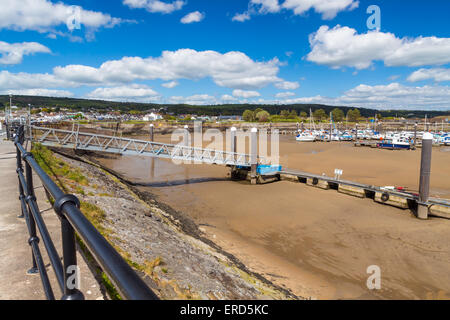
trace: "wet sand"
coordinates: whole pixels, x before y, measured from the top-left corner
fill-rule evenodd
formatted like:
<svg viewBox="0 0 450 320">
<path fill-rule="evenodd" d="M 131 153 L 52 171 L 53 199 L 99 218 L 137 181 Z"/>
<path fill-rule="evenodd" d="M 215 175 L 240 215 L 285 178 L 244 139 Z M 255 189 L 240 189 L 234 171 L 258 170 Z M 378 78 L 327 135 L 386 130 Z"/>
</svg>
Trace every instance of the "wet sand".
<svg viewBox="0 0 450 320">
<path fill-rule="evenodd" d="M 204 165 L 175 165 L 169 161 L 135 157 L 121 157 L 117 159 L 98 159 L 102 163 L 132 180 L 144 184 L 143 189 L 158 195 L 160 200 L 189 215 L 198 223 L 205 235 L 238 258 L 253 271 L 260 273 L 275 283 L 284 286 L 301 297 L 323 299 L 411 299 L 450 298 L 450 221 L 441 219 L 419 221 L 412 216 L 411 212 L 377 204 L 371 200 L 354 198 L 331 190 L 326 191 L 285 181 L 264 185 L 252 186 L 245 182 L 228 181 L 229 168 Z M 344 170 L 343 179 L 371 184 L 401 186 L 414 190 L 418 189 L 420 151 L 393 151 L 354 147 L 349 143 L 296 143 L 291 136 L 282 137 L 280 146 L 281 164 L 289 168 L 320 174 L 332 175 L 336 167 Z M 450 198 L 450 152 L 445 147 L 433 150 L 431 193 L 435 196 Z M 365 271 L 370 264 L 381 267 L 382 290 L 367 290 L 366 281 L 369 276 Z M 159 141 L 168 141 L 168 136 L 158 137 Z"/>
</svg>

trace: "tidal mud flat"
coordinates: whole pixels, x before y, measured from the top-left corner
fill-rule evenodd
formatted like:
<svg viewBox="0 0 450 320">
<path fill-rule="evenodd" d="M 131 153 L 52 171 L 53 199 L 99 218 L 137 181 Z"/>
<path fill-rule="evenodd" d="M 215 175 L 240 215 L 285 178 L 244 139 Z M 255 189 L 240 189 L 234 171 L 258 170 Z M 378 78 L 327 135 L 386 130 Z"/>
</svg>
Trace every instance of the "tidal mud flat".
<svg viewBox="0 0 450 320">
<path fill-rule="evenodd" d="M 158 195 L 158 200 L 191 217 L 206 237 L 234 255 L 250 269 L 299 296 L 321 299 L 450 299 L 450 221 L 443 219 L 417 220 L 410 211 L 377 204 L 368 199 L 358 199 L 331 191 L 322 190 L 284 181 L 266 185 L 252 186 L 246 183 L 229 181 L 227 168 L 203 165 L 175 165 L 169 161 L 134 157 L 98 158 L 104 166 L 116 171 L 137 185 L 139 189 Z M 282 140 L 280 147 L 281 163 L 290 168 L 318 174 L 331 174 L 335 167 L 343 169 L 345 179 L 382 186 L 387 185 L 401 186 L 417 191 L 420 151 L 396 151 L 355 148 L 350 144 L 319 143 L 303 144 Z M 442 149 L 433 150 L 431 193 L 435 196 L 450 197 L 449 153 Z M 366 285 L 368 276 L 367 268 L 373 265 L 381 267 L 382 290 L 369 290 Z M 160 141 L 169 138 L 162 136 Z"/>
<path fill-rule="evenodd" d="M 168 206 L 158 202 L 151 193 L 140 191 L 118 177 L 85 158 L 80 157 L 71 151 L 59 150 L 56 156 L 73 168 L 77 168 L 88 180 L 88 184 L 79 187 L 77 195 L 80 199 L 97 207 L 102 213 L 101 230 L 114 245 L 141 275 L 153 290 L 163 299 L 296 299 L 301 298 L 285 289 L 273 284 L 263 277 L 248 270 L 240 261 L 217 245 L 203 237 L 194 222 Z"/>
</svg>

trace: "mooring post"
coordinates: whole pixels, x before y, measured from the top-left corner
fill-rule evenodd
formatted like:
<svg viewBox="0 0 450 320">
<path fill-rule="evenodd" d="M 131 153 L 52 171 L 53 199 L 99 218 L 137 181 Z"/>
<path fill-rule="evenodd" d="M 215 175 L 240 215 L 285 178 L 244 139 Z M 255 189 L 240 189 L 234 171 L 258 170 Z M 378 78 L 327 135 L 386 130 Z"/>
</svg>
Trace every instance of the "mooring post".
<svg viewBox="0 0 450 320">
<path fill-rule="evenodd" d="M 332 126 L 333 128 L 332 122 L 330 122 L 330 126 L 329 137 L 329 142 L 333 141 L 332 140 Z"/>
<path fill-rule="evenodd" d="M 429 198 L 430 177 L 431 171 L 432 144 L 433 140 L 433 135 L 427 132 L 423 135 L 422 140 L 421 163 L 420 173 L 419 192 L 419 196 L 417 216 L 420 219 L 428 219 L 428 207 L 427 202 Z"/>
<path fill-rule="evenodd" d="M 417 141 L 417 126 L 418 126 L 417 122 L 415 122 L 414 127 L 414 147 L 416 147 Z"/>
<path fill-rule="evenodd" d="M 251 151 L 250 155 L 251 173 L 251 185 L 255 185 L 257 181 L 257 153 L 257 132 L 258 132 L 257 128 L 252 128 L 251 131 L 251 147 L 250 145 Z"/>
<path fill-rule="evenodd" d="M 356 128 L 355 141 L 359 140 L 358 139 L 358 124 L 356 124 Z"/>
<path fill-rule="evenodd" d="M 150 124 L 150 141 L 153 142 L 154 142 L 154 125 L 152 124 Z"/>
</svg>

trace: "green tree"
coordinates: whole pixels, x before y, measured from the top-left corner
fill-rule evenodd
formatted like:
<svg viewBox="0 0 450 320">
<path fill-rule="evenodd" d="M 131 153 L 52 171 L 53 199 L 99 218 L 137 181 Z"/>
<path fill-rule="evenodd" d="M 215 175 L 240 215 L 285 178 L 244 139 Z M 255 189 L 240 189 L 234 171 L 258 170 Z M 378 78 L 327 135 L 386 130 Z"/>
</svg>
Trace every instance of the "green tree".
<svg viewBox="0 0 450 320">
<path fill-rule="evenodd" d="M 348 120 L 354 122 L 358 120 L 361 116 L 360 111 L 357 109 L 351 109 L 353 110 L 349 110 L 347 114 Z"/>
<path fill-rule="evenodd" d="M 326 112 L 322 109 L 318 109 L 316 110 L 315 110 L 313 114 L 315 119 L 319 121 L 321 121 L 327 118 Z"/>
<path fill-rule="evenodd" d="M 338 108 L 334 108 L 336 109 L 333 109 L 331 113 L 332 113 L 333 119 L 334 121 L 339 122 L 343 120 L 345 116 L 343 111 L 340 109 Z"/>
<path fill-rule="evenodd" d="M 300 117 L 303 118 L 307 118 L 308 116 L 306 112 L 302 111 L 300 114 Z"/>
<path fill-rule="evenodd" d="M 288 110 L 282 110 L 280 114 L 281 117 L 286 119 L 287 118 L 288 118 L 290 113 L 289 112 Z"/>
<path fill-rule="evenodd" d="M 243 119 L 244 121 L 251 122 L 255 121 L 255 115 L 253 111 L 249 110 L 245 110 L 243 114 Z"/>
<path fill-rule="evenodd" d="M 289 119 L 293 119 L 297 118 L 297 114 L 296 110 L 292 110 L 289 115 L 288 117 Z"/>
<path fill-rule="evenodd" d="M 267 111 L 263 110 L 261 111 L 259 111 L 256 115 L 256 119 L 260 122 L 267 122 L 269 119 L 270 115 Z"/>
</svg>

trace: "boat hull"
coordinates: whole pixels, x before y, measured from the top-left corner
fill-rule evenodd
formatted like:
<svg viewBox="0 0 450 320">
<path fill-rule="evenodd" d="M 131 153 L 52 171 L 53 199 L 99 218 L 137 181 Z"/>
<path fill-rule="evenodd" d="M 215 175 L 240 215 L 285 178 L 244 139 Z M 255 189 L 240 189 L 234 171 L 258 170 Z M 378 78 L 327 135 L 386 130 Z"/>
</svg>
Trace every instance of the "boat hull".
<svg viewBox="0 0 450 320">
<path fill-rule="evenodd" d="M 379 143 L 378 146 L 380 148 L 385 149 L 389 149 L 406 150 L 410 150 L 411 148 L 411 146 L 409 145 L 400 144 L 390 143 Z"/>
</svg>

